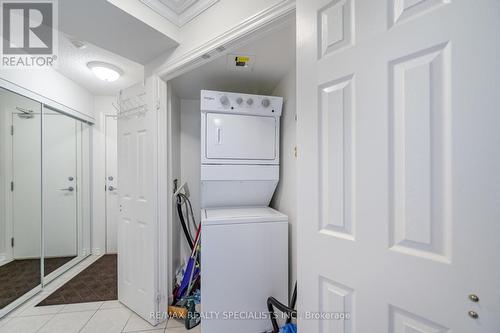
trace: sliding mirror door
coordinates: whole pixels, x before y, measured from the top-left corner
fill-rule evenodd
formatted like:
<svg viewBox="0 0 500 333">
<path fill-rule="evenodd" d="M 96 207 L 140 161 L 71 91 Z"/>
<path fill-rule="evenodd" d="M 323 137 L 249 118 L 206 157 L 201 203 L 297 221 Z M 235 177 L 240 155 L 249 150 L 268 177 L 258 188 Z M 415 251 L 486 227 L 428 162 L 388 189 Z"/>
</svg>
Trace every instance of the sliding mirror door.
<svg viewBox="0 0 500 333">
<path fill-rule="evenodd" d="M 43 117 L 43 206 L 44 270 L 45 282 L 49 282 L 53 278 L 60 274 L 68 267 L 90 253 L 90 151 L 90 130 L 88 125 L 76 119 L 49 108 L 45 107 Z"/>
<path fill-rule="evenodd" d="M 0 316 L 41 288 L 41 204 L 42 200 L 41 155 L 41 114 L 42 108 L 40 103 L 4 89 L 0 88 L 0 264 Z"/>
</svg>

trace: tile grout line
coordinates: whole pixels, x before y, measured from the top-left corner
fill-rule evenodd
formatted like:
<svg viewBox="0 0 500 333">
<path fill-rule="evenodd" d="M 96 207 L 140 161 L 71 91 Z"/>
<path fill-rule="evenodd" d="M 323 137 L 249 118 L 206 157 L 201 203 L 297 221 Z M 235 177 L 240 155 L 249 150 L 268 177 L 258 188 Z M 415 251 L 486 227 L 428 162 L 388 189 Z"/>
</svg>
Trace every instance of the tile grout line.
<svg viewBox="0 0 500 333">
<path fill-rule="evenodd" d="M 53 320 L 57 313 L 56 314 L 52 314 L 52 317 L 48 320 L 41 326 L 35 331 L 35 333 L 38 332 L 44 327 L 52 320 Z"/>
<path fill-rule="evenodd" d="M 77 333 L 81 332 L 90 321 L 95 315 L 99 310 L 101 308 L 99 307 L 100 308 L 96 309 L 94 313 L 90 317 L 82 326 L 78 331 Z M 102 307 L 102 304 L 101 305 Z"/>
<path fill-rule="evenodd" d="M 123 332 L 123 331 L 127 325 L 131 318 L 133 313 L 129 310 L 130 312 L 130 314 L 126 322 L 125 323 L 125 324 L 122 328 L 120 332 L 124 333 Z"/>
</svg>

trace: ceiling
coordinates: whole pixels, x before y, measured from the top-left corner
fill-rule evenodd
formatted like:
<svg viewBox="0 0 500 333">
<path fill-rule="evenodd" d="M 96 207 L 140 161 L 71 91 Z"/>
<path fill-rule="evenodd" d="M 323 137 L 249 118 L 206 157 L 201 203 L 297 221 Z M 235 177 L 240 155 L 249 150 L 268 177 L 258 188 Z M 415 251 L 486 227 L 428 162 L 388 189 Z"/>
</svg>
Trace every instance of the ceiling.
<svg viewBox="0 0 500 333">
<path fill-rule="evenodd" d="M 144 76 L 144 66 L 140 64 L 106 50 L 90 43 L 85 43 L 85 48 L 77 48 L 72 43 L 73 38 L 60 32 L 59 37 L 59 50 L 56 70 L 68 78 L 86 89 L 94 95 L 98 96 L 115 95 L 121 90 L 143 80 Z M 105 82 L 98 79 L 90 70 L 86 64 L 91 61 L 100 61 L 110 63 L 118 67 L 123 70 L 123 74 L 116 82 Z"/>
<path fill-rule="evenodd" d="M 194 3 L 199 2 L 199 0 L 157 0 L 176 12 L 178 14 L 184 12 L 187 8 L 191 7 Z"/>
<path fill-rule="evenodd" d="M 180 27 L 187 23 L 219 1 L 220 0 L 139 0 L 144 4 L 171 22 Z"/>
<path fill-rule="evenodd" d="M 277 30 L 267 34 L 263 37 L 231 52 L 233 54 L 254 56 L 255 63 L 252 71 L 236 71 L 227 69 L 228 56 L 222 56 L 192 71 L 175 78 L 171 81 L 174 92 L 182 99 L 199 99 L 200 90 L 204 89 L 255 94 L 271 94 L 280 81 L 295 65 L 295 22 L 291 22 Z"/>
<path fill-rule="evenodd" d="M 127 13 L 105 0 L 59 0 L 58 5 L 59 15 L 59 30 L 74 37 L 91 43 L 101 48 L 144 65 L 171 49 L 176 47 L 177 43 L 165 35 Z M 173 3 L 181 3 L 193 0 L 172 0 Z"/>
</svg>

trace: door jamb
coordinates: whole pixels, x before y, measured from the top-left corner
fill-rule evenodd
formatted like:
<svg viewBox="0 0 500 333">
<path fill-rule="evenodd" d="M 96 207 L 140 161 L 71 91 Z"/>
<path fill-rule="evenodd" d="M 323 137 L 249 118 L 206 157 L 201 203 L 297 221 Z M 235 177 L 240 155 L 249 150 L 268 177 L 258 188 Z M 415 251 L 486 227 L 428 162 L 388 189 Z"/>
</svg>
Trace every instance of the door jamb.
<svg viewBox="0 0 500 333">
<path fill-rule="evenodd" d="M 108 131 L 107 126 L 108 120 L 112 118 L 117 121 L 117 115 L 110 113 L 103 113 L 104 123 L 104 178 L 105 176 L 104 183 L 105 188 L 104 199 L 104 214 L 105 226 L 104 230 L 105 238 L 103 253 L 108 255 L 108 215 L 107 210 L 108 206 L 107 189 L 107 175 L 108 167 L 107 163 L 108 153 L 107 149 Z"/>
</svg>

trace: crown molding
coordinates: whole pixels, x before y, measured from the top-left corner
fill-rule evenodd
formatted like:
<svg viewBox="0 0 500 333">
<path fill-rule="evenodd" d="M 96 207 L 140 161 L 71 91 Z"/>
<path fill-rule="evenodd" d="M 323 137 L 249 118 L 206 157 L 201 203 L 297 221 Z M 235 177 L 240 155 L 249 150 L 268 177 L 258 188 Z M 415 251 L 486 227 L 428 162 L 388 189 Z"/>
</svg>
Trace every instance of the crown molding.
<svg viewBox="0 0 500 333">
<path fill-rule="evenodd" d="M 159 0 L 140 0 L 142 3 L 180 28 L 181 27 L 192 20 L 199 15 L 219 1 L 220 0 L 196 0 L 184 2 L 182 6 L 177 6 L 177 8 L 172 8 L 175 6 L 170 6 L 166 5 L 163 1 Z"/>
</svg>

